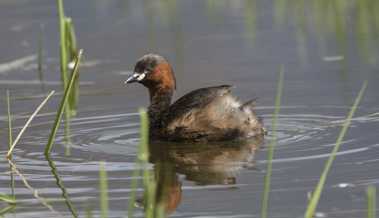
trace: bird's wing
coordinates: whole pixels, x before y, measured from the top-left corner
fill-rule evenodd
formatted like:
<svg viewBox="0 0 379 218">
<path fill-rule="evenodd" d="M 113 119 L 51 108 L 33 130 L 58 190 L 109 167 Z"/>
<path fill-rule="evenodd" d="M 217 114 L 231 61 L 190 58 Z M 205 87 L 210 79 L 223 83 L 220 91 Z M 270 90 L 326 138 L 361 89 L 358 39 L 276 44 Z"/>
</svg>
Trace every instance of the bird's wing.
<svg viewBox="0 0 379 218">
<path fill-rule="evenodd" d="M 168 119 L 167 121 L 169 122 L 174 119 L 176 119 L 186 114 L 192 110 L 199 108 L 202 108 L 209 104 L 218 97 L 220 97 L 230 93 L 232 86 L 228 85 L 222 85 L 220 86 L 208 87 L 195 90 L 183 96 L 176 101 L 170 106 Z"/>
</svg>

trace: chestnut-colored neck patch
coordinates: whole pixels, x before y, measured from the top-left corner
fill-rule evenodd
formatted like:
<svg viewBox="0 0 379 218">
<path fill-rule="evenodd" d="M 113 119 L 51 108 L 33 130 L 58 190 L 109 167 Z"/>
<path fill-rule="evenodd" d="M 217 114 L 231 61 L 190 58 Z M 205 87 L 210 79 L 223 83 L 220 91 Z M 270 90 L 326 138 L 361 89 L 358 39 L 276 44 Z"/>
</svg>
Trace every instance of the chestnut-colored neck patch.
<svg viewBox="0 0 379 218">
<path fill-rule="evenodd" d="M 152 79 L 157 82 L 158 85 L 160 89 L 164 89 L 175 90 L 176 88 L 176 80 L 171 67 L 170 64 L 165 61 L 158 64 L 157 64 L 152 73 Z"/>
</svg>

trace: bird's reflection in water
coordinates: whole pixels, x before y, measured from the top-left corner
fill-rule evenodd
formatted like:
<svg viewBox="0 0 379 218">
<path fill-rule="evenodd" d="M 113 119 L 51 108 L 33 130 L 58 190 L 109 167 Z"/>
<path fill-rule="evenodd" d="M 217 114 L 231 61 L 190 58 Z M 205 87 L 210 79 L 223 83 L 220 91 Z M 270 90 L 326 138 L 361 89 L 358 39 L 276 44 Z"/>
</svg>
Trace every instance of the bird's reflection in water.
<svg viewBox="0 0 379 218">
<path fill-rule="evenodd" d="M 186 180 L 195 182 L 198 185 L 232 185 L 237 183 L 236 175 L 241 169 L 254 166 L 254 159 L 255 153 L 263 141 L 262 137 L 243 142 L 202 144 L 163 143 L 163 142 L 150 144 L 150 162 L 154 164 L 154 172 L 156 183 L 156 205 L 165 209 L 165 213 L 168 215 L 175 211 L 181 201 L 182 195 L 182 183 L 179 178 L 179 175 L 183 175 Z"/>
</svg>

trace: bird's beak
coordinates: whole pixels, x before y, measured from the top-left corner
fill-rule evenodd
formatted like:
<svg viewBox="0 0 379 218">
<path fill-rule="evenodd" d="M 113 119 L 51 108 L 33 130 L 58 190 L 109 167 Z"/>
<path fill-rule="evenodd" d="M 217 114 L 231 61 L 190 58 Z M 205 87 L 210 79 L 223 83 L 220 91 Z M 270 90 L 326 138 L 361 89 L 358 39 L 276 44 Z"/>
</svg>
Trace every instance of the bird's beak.
<svg viewBox="0 0 379 218">
<path fill-rule="evenodd" d="M 140 75 L 141 74 L 134 73 L 126 80 L 125 80 L 124 84 L 133 83 L 134 82 L 138 82 L 138 78 Z"/>
<path fill-rule="evenodd" d="M 148 72 L 146 71 L 142 73 L 138 73 L 134 72 L 124 83 L 126 84 L 136 82 L 141 82 L 146 76 Z"/>
</svg>

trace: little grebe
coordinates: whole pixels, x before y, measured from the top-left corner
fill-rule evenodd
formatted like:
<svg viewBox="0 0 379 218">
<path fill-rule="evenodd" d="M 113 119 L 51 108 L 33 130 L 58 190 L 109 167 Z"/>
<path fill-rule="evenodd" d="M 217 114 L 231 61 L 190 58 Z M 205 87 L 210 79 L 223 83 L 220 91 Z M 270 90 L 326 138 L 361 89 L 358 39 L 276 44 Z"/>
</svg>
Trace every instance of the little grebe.
<svg viewBox="0 0 379 218">
<path fill-rule="evenodd" d="M 202 141 L 218 141 L 247 139 L 252 137 L 264 135 L 265 131 L 262 122 L 256 115 L 253 108 L 254 100 L 242 103 L 230 94 L 231 90 L 231 86 L 225 85 L 203 88 L 195 90 L 185 95 L 172 104 L 171 101 L 176 85 L 175 77 L 172 68 L 165 58 L 156 54 L 147 54 L 138 60 L 135 66 L 133 74 L 124 83 L 130 83 L 137 82 L 142 84 L 148 88 L 150 96 L 150 104 L 148 111 L 150 126 L 150 136 L 152 140 L 183 141 L 193 142 Z"/>
</svg>

